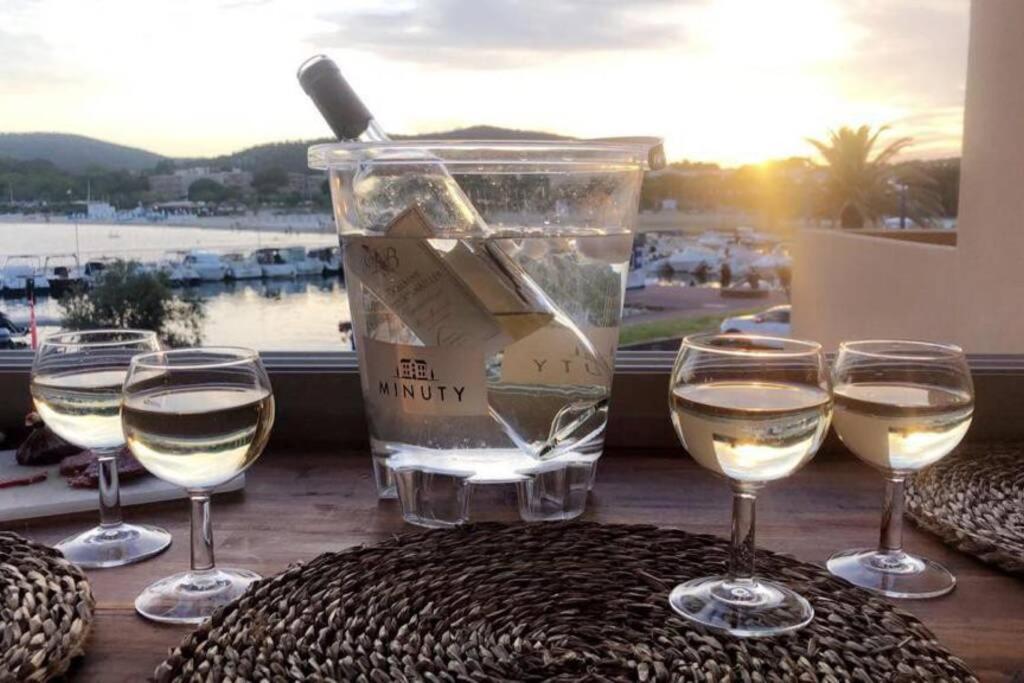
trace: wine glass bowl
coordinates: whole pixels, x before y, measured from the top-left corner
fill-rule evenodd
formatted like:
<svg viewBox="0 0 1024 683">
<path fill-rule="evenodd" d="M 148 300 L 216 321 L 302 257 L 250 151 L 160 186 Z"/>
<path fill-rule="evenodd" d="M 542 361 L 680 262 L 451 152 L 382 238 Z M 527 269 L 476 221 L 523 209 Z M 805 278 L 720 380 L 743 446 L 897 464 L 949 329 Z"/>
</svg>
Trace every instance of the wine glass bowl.
<svg viewBox="0 0 1024 683">
<path fill-rule="evenodd" d="M 161 552 L 171 544 L 171 536 L 167 531 L 153 526 L 123 523 L 121 516 L 117 472 L 117 456 L 125 442 L 121 421 L 122 385 L 133 356 L 158 350 L 161 346 L 154 332 L 143 330 L 93 330 L 58 333 L 42 340 L 34 358 L 30 389 L 35 408 L 48 428 L 73 446 L 93 450 L 97 457 L 101 522 L 99 526 L 61 541 L 56 547 L 71 561 L 85 568 L 102 568 L 120 566 L 145 559 Z"/>
<path fill-rule="evenodd" d="M 887 481 L 879 548 L 841 551 L 828 560 L 829 571 L 859 586 L 893 598 L 927 598 L 946 594 L 955 587 L 955 577 L 939 564 L 902 551 L 903 486 L 906 477 L 948 455 L 966 435 L 972 420 L 974 404 L 973 383 L 963 350 L 953 345 L 903 340 L 867 340 L 841 343 L 834 367 L 835 429 L 843 444 L 861 460 L 881 472 Z"/>
<path fill-rule="evenodd" d="M 242 473 L 259 457 L 268 441 L 276 410 L 270 383 L 256 351 L 228 346 L 172 350 L 148 354 L 134 359 L 124 389 L 124 406 L 121 414 L 128 446 L 142 465 L 155 476 L 186 489 L 191 500 L 192 536 L 191 570 L 159 580 L 145 589 L 135 602 L 138 613 L 152 620 L 175 623 L 197 623 L 238 596 L 260 576 L 248 570 L 217 568 L 214 561 L 209 497 L 214 489 Z"/>
<path fill-rule="evenodd" d="M 758 490 L 767 482 L 787 477 L 811 459 L 827 434 L 832 408 L 828 370 L 818 343 L 761 336 L 705 334 L 684 338 L 671 376 L 669 402 L 673 424 L 684 447 L 699 465 L 730 481 L 734 496 L 732 546 L 727 574 L 688 581 L 673 589 L 669 603 L 679 615 L 708 627 L 742 637 L 770 636 L 793 631 L 809 623 L 814 611 L 806 600 L 786 587 L 754 577 L 754 504 Z"/>
</svg>

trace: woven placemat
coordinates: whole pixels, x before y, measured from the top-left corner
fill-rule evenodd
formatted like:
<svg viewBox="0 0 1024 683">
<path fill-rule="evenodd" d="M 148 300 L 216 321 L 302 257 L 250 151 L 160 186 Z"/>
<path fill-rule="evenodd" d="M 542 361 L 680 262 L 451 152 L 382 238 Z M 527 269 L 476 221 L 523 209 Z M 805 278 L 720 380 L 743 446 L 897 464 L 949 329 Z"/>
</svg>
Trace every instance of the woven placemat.
<svg viewBox="0 0 1024 683">
<path fill-rule="evenodd" d="M 67 670 L 73 658 L 84 654 L 84 644 L 89 634 L 93 618 L 94 602 L 89 583 L 81 569 L 64 559 L 59 551 L 27 540 L 12 532 L 0 532 L 0 667 L 0 681 L 44 681 L 60 675 Z"/>
<path fill-rule="evenodd" d="M 1017 575 L 1024 575 L 1024 443 L 971 444 L 912 477 L 907 486 L 906 508 L 908 515 L 915 523 L 937 535 L 948 544 Z"/>
<path fill-rule="evenodd" d="M 975 681 L 965 664 L 937 643 L 932 633 L 913 617 L 811 565 L 766 552 L 760 555 L 760 572 L 784 581 L 810 599 L 817 613 L 815 620 L 796 635 L 760 640 L 740 640 L 707 632 L 677 617 L 666 602 L 671 586 L 683 580 L 724 570 L 728 542 L 714 537 L 651 527 L 564 523 L 508 526 L 487 524 L 401 536 L 376 546 L 325 554 L 255 585 L 240 600 L 220 610 L 186 639 L 154 673 L 158 681 L 256 680 L 351 681 L 865 681 Z"/>
</svg>

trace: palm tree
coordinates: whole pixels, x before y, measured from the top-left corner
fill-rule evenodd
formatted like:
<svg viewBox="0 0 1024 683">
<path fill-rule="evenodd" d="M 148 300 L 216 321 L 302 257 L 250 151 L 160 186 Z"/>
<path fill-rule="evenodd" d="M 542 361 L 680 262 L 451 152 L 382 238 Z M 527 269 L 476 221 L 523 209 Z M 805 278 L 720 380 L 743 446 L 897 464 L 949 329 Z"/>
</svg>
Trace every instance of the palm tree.
<svg viewBox="0 0 1024 683">
<path fill-rule="evenodd" d="M 882 126 L 873 131 L 865 124 L 855 130 L 845 126 L 836 131 L 830 131 L 828 142 L 807 138 L 808 142 L 814 146 L 825 160 L 827 169 L 826 200 L 833 215 L 838 217 L 843 228 L 862 228 L 867 223 L 876 223 L 886 215 L 899 215 L 927 228 L 940 210 L 935 194 L 930 186 L 935 182 L 914 166 L 893 167 L 891 161 L 912 143 L 912 138 L 902 137 L 889 143 L 879 151 L 873 154 L 879 138 L 890 127 Z"/>
</svg>

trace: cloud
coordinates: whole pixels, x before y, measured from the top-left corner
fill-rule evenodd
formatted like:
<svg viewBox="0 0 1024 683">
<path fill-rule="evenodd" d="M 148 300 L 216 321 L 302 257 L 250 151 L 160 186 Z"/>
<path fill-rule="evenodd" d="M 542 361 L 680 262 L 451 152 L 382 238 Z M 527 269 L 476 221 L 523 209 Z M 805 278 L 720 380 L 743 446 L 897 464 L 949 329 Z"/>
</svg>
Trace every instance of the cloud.
<svg viewBox="0 0 1024 683">
<path fill-rule="evenodd" d="M 0 64 L 3 64 L 3 74 L 0 80 L 0 92 L 14 93 L 36 90 L 45 90 L 55 84 L 66 80 L 55 67 L 53 51 L 40 36 L 26 33 L 16 33 L 0 29 Z"/>
<path fill-rule="evenodd" d="M 966 73 L 969 0 L 887 0 L 883 3 L 872 0 L 848 0 L 847 19 L 861 30 L 861 38 L 849 69 L 864 90 L 879 93 L 920 106 L 941 107 L 962 106 Z"/>
<path fill-rule="evenodd" d="M 686 38 L 679 23 L 667 20 L 666 13 L 690 6 L 705 4 L 706 0 L 549 0 L 541 2 L 522 0 L 417 0 L 398 9 L 334 13 L 321 18 L 335 25 L 334 30 L 312 37 L 314 41 L 325 47 L 358 49 L 401 61 L 485 69 L 531 64 L 565 54 L 602 51 L 656 49 L 679 45 Z"/>
</svg>

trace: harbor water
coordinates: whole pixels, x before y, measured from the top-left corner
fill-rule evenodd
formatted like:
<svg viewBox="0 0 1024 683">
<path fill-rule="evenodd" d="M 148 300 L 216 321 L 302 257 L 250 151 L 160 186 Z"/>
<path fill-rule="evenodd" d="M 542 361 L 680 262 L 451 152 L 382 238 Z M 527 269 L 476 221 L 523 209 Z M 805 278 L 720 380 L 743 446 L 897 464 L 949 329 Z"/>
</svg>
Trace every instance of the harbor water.
<svg viewBox="0 0 1024 683">
<path fill-rule="evenodd" d="M 290 279 L 246 280 L 235 282 L 208 282 L 192 287 L 175 289 L 176 293 L 201 298 L 205 303 L 206 315 L 202 326 L 203 344 L 254 345 L 263 350 L 350 350 L 349 334 L 339 331 L 339 323 L 350 322 L 343 277 L 315 275 Z M 197 249 L 217 253 L 249 253 L 260 248 L 299 246 L 310 248 L 337 246 L 338 238 L 332 224 L 327 230 L 299 230 L 276 226 L 259 229 L 214 228 L 178 225 L 139 225 L 86 223 L 0 222 L 0 269 L 9 256 L 26 255 L 37 256 L 41 265 L 49 255 L 77 254 L 82 263 L 92 259 L 121 258 L 154 263 L 173 251 Z M 59 329 L 61 312 L 57 297 L 40 292 L 36 297 L 36 315 L 41 335 Z M 0 298 L 0 310 L 17 324 L 27 325 L 30 315 L 28 301 L 22 296 Z"/>
</svg>

